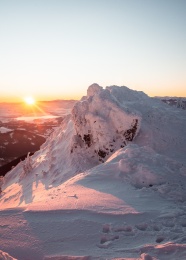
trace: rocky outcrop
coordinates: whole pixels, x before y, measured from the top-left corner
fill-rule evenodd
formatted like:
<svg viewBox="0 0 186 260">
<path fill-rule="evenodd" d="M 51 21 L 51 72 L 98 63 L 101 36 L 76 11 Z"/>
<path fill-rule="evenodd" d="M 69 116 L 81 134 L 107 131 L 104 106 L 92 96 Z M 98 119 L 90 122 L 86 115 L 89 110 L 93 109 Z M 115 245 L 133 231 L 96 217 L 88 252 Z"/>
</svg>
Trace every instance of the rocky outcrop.
<svg viewBox="0 0 186 260">
<path fill-rule="evenodd" d="M 106 160 L 110 154 L 118 149 L 123 147 L 127 145 L 127 143 L 133 141 L 133 140 L 139 131 L 140 127 L 141 118 L 139 114 L 134 112 L 130 113 L 127 109 L 123 107 L 119 100 L 113 95 L 109 89 L 104 89 L 97 84 L 93 84 L 88 88 L 87 93 L 87 97 L 84 97 L 82 101 L 76 103 L 73 109 L 72 113 L 73 121 L 75 126 L 76 134 L 74 137 L 74 142 L 72 146 L 71 153 L 76 151 L 81 148 L 86 148 L 86 153 L 89 157 L 97 159 L 102 162 Z"/>
</svg>

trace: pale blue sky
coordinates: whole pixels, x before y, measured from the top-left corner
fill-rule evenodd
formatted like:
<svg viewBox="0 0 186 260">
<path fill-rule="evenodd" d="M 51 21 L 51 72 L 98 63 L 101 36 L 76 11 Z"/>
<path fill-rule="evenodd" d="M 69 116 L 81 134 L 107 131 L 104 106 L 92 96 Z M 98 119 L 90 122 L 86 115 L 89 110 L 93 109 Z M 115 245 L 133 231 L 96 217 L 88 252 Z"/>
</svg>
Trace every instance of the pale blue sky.
<svg viewBox="0 0 186 260">
<path fill-rule="evenodd" d="M 157 95 L 169 95 L 186 96 L 186 0 L 181 0 L 0 0 L 0 100 L 20 98 L 26 95 L 32 95 L 39 99 L 68 98 L 78 98 L 86 94 L 86 90 L 89 85 L 95 82 L 103 86 L 114 85 L 125 85 L 133 89 L 141 90 L 152 96 Z"/>
</svg>

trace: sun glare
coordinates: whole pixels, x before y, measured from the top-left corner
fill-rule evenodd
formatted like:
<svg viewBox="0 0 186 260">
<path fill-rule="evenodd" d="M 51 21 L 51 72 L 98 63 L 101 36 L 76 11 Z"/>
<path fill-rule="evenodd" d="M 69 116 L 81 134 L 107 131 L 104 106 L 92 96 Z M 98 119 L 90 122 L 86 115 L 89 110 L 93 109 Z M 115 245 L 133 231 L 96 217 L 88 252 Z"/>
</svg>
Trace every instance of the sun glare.
<svg viewBox="0 0 186 260">
<path fill-rule="evenodd" d="M 35 101 L 33 97 L 29 96 L 30 97 L 25 97 L 24 100 L 27 105 L 31 105 L 35 104 Z"/>
</svg>

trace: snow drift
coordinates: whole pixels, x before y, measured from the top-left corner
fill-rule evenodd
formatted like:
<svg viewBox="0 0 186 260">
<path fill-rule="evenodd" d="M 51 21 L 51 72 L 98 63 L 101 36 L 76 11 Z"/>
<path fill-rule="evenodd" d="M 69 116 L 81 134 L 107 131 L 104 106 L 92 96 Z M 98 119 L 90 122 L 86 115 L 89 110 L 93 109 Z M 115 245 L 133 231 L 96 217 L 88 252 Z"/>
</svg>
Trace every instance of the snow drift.
<svg viewBox="0 0 186 260">
<path fill-rule="evenodd" d="M 157 100 L 150 98 L 144 93 L 131 90 L 126 87 L 111 86 L 104 89 L 97 84 L 93 84 L 88 88 L 86 96 L 76 103 L 72 111 L 41 147 L 41 149 L 32 156 L 28 155 L 26 160 L 20 163 L 5 176 L 0 199 L 0 208 L 6 212 L 11 208 L 20 209 L 21 213 L 15 213 L 15 218 L 21 217 L 20 228 L 25 225 L 29 226 L 31 242 L 37 239 L 39 247 L 36 251 L 34 242 L 28 243 L 35 253 L 35 259 L 56 259 L 70 259 L 78 255 L 85 258 L 89 255 L 91 259 L 110 259 L 125 257 L 136 259 L 168 259 L 165 252 L 169 251 L 169 259 L 185 259 L 185 244 L 186 212 L 185 208 L 186 190 L 186 167 L 185 163 L 186 145 L 186 116 L 183 110 L 176 110 Z M 9 247 L 1 240 L 2 249 L 19 259 L 23 259 L 25 248 L 16 251 Z M 25 236 L 24 232 L 20 231 L 20 241 Z M 50 216 L 50 211 L 55 213 L 52 220 Z M 44 232 L 42 221 L 47 223 Z M 50 246 L 44 247 L 46 239 Z M 63 247 L 61 248 L 59 241 L 63 241 Z M 53 240 L 57 242 L 51 244 Z"/>
</svg>

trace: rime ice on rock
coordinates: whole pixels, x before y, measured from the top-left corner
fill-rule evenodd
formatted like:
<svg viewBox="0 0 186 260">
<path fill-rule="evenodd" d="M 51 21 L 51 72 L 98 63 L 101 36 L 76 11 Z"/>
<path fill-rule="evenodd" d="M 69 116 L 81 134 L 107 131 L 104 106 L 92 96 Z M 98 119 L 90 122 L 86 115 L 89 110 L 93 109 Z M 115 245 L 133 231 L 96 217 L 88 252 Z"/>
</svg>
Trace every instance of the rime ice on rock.
<svg viewBox="0 0 186 260">
<path fill-rule="evenodd" d="M 103 162 L 112 153 L 118 149 L 126 146 L 128 142 L 133 141 L 138 132 L 140 127 L 141 117 L 137 111 L 130 112 L 129 109 L 124 108 L 116 96 L 112 95 L 111 91 L 113 87 L 104 89 L 97 84 L 92 84 L 88 89 L 87 94 L 87 98 L 84 98 L 81 102 L 77 102 L 72 111 L 73 121 L 75 126 L 76 134 L 74 138 L 74 144 L 71 151 L 74 152 L 85 147 L 86 151 L 86 155 L 92 158 L 98 159 Z"/>
<path fill-rule="evenodd" d="M 95 84 L 90 85 L 88 89 L 87 90 L 87 97 L 89 97 L 99 93 L 102 89 L 102 87 L 100 87 L 97 83 L 93 83 Z"/>
</svg>

